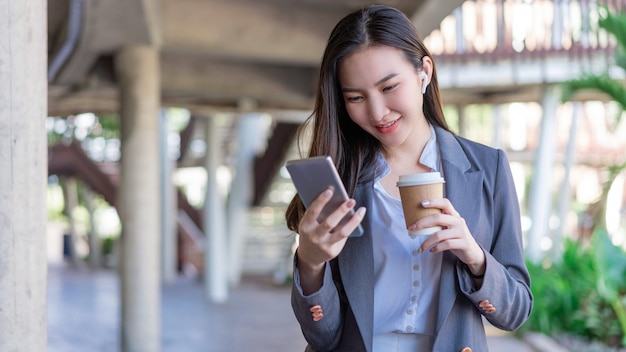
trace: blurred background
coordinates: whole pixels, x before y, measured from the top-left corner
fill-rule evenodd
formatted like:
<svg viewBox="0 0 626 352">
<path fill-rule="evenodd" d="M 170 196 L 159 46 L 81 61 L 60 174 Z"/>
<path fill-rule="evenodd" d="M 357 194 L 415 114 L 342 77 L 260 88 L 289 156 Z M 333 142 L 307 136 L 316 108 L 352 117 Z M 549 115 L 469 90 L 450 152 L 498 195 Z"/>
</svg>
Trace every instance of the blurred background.
<svg viewBox="0 0 626 352">
<path fill-rule="evenodd" d="M 46 198 L 47 344 L 49 351 L 302 351 L 305 345 L 289 304 L 292 256 L 298 237 L 285 228 L 284 211 L 295 192 L 283 164 L 307 151 L 306 140 L 298 142 L 294 136 L 312 110 L 319 64 L 327 37 L 335 23 L 348 12 L 371 3 L 359 0 L 47 0 L 47 28 L 47 175 Z M 626 30 L 625 1 L 583 0 L 390 0 L 381 2 L 398 8 L 410 17 L 434 56 L 447 122 L 457 134 L 506 151 L 511 164 L 522 212 L 525 249 L 536 301 L 531 319 L 515 334 L 488 328 L 492 349 L 496 352 L 504 341 L 513 341 L 509 351 L 626 351 L 626 127 L 622 118 L 626 100 L 624 81 Z M 27 11 L 38 3 L 30 0 L 21 5 Z"/>
</svg>

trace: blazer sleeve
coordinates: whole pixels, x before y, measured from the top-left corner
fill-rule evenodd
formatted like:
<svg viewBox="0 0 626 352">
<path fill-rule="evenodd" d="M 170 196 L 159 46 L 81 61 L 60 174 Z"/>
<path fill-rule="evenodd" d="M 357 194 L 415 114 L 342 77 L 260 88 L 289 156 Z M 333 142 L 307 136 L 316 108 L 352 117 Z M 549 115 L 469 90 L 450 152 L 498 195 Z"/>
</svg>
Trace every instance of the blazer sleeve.
<svg viewBox="0 0 626 352">
<path fill-rule="evenodd" d="M 300 324 L 303 335 L 310 346 L 316 351 L 330 351 L 336 349 L 341 338 L 343 316 L 338 292 L 333 280 L 331 266 L 329 262 L 326 263 L 322 287 L 316 292 L 310 295 L 304 295 L 300 283 L 300 278 L 297 263 L 297 256 L 294 256 L 294 263 L 293 282 L 291 298 L 292 308 L 296 318 Z M 310 308 L 317 305 L 321 306 L 323 318 L 314 322 Z"/>
<path fill-rule="evenodd" d="M 499 328 L 510 331 L 519 328 L 528 318 L 531 312 L 533 304 L 533 298 L 530 288 L 530 277 L 525 264 L 519 206 L 516 192 L 508 160 L 503 150 L 498 150 L 497 157 L 497 167 L 490 187 L 492 191 L 491 213 L 493 214 L 493 239 L 491 243 L 491 248 L 483 248 L 486 258 L 486 270 L 482 285 L 479 290 L 474 290 L 474 283 L 465 266 L 460 261 L 457 265 L 457 276 L 459 280 L 461 290 L 483 314 L 490 323 Z M 479 302 L 487 299 L 497 310 L 492 313 L 485 313 L 479 306 Z"/>
</svg>

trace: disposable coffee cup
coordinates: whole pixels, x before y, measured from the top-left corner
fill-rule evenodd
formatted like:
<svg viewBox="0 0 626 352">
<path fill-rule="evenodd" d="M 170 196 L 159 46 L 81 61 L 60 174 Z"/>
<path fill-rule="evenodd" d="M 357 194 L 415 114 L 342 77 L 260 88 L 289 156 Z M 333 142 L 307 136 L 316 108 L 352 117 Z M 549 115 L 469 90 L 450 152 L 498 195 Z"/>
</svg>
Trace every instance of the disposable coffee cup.
<svg viewBox="0 0 626 352">
<path fill-rule="evenodd" d="M 419 220 L 433 214 L 441 213 L 440 209 L 425 208 L 420 204 L 424 200 L 428 200 L 443 197 L 443 183 L 445 183 L 439 172 L 430 172 L 426 173 L 420 173 L 404 175 L 399 176 L 397 184 L 399 188 L 403 211 L 407 228 Z M 409 231 L 409 235 L 413 237 L 421 235 L 430 235 L 442 229 L 438 226 L 436 227 L 425 228 L 415 231 Z"/>
</svg>

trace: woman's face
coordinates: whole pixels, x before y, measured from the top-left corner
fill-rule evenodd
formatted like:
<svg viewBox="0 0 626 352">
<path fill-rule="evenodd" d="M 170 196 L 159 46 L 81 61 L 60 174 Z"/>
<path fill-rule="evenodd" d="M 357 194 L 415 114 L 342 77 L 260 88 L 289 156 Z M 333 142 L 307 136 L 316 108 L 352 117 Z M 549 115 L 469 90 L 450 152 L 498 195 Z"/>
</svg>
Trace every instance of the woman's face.
<svg viewBox="0 0 626 352">
<path fill-rule="evenodd" d="M 428 131 L 428 124 L 422 111 L 423 97 L 421 90 L 423 79 L 419 72 L 406 58 L 404 54 L 400 49 L 384 46 L 375 46 L 360 50 L 348 56 L 340 62 L 338 75 L 347 111 L 351 119 L 363 129 L 377 139 L 387 151 L 394 148 L 408 147 L 416 138 L 418 133 Z M 431 69 L 425 65 L 424 71 Z"/>
</svg>

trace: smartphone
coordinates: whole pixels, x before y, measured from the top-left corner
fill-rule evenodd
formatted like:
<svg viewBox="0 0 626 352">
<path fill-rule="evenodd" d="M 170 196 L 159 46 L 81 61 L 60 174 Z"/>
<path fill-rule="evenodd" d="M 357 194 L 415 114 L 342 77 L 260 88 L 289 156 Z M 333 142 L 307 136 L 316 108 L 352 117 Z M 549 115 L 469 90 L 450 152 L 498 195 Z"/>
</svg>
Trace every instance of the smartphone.
<svg viewBox="0 0 626 352">
<path fill-rule="evenodd" d="M 299 195 L 303 202 L 305 207 L 308 208 L 315 198 L 321 194 L 324 190 L 330 187 L 334 189 L 333 196 L 323 209 L 317 220 L 321 222 L 336 209 L 341 204 L 349 198 L 330 155 L 304 159 L 290 160 L 286 162 L 286 167 L 289 173 Z M 363 235 L 363 229 L 360 223 L 349 237 L 358 237 Z M 345 224 L 355 212 L 352 209 L 340 222 L 338 226 Z"/>
</svg>

